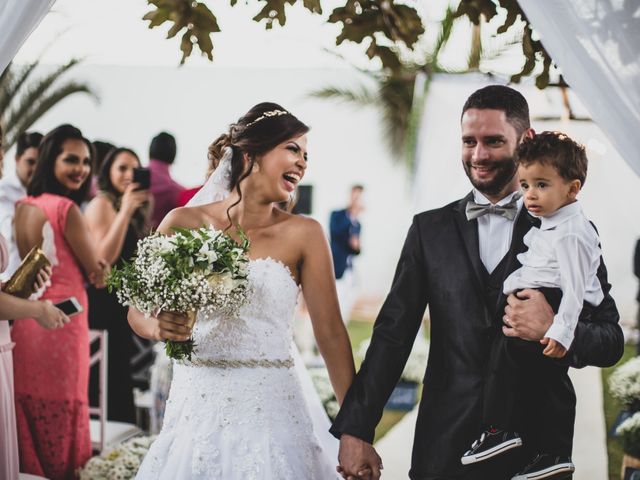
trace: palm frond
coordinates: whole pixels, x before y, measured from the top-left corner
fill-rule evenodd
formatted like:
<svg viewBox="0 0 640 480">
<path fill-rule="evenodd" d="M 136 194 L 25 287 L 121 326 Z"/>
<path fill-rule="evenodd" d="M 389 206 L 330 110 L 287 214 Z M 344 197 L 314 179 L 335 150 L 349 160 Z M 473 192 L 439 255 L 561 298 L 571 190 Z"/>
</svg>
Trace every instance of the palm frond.
<svg viewBox="0 0 640 480">
<path fill-rule="evenodd" d="M 377 94 L 364 85 L 360 85 L 359 88 L 355 89 L 344 88 L 336 86 L 329 86 L 312 91 L 307 95 L 313 98 L 331 99 L 353 104 L 359 106 L 369 106 L 377 104 L 378 100 L 379 100 Z"/>
<path fill-rule="evenodd" d="M 392 152 L 397 153 L 393 157 L 397 160 L 402 160 L 404 150 L 405 138 L 409 122 L 409 118 L 413 101 L 413 87 L 415 78 L 415 74 L 411 75 L 406 74 L 401 76 L 390 76 L 381 83 L 379 91 L 380 103 L 379 107 L 381 110 L 387 143 Z"/>
<path fill-rule="evenodd" d="M 80 62 L 80 59 L 74 58 L 65 64 L 58 67 L 44 76 L 20 89 L 20 94 L 19 99 L 13 102 L 12 107 L 7 116 L 13 119 L 20 119 L 27 115 L 34 104 L 38 102 L 46 94 L 48 90 L 56 80 Z M 22 81 L 21 86 L 25 83 Z"/>
<path fill-rule="evenodd" d="M 11 62 L 5 69 L 0 77 L 0 119 L 2 118 L 2 114 L 6 109 L 10 102 L 12 98 L 11 93 L 11 86 L 13 82 L 14 76 L 13 66 Z"/>
<path fill-rule="evenodd" d="M 513 28 L 509 36 L 505 34 L 500 35 L 499 37 L 489 42 L 489 44 L 483 47 L 481 61 L 487 61 L 494 60 L 503 54 L 515 45 L 521 45 L 524 31 L 520 28 L 520 29 Z"/>
<path fill-rule="evenodd" d="M 6 149 L 10 148 L 16 141 L 20 134 L 26 131 L 45 113 L 62 100 L 71 95 L 78 93 L 86 93 L 95 99 L 95 101 L 99 101 L 99 97 L 89 85 L 85 83 L 70 81 L 56 88 L 40 98 L 29 107 L 22 116 L 10 118 L 7 123 L 8 129 L 6 135 Z"/>
<path fill-rule="evenodd" d="M 446 10 L 445 15 L 440 24 L 440 30 L 437 38 L 429 55 L 432 62 L 436 63 L 439 55 L 442 49 L 448 41 L 451 35 L 456 18 L 455 17 L 455 10 L 449 5 Z"/>
<path fill-rule="evenodd" d="M 469 53 L 467 61 L 467 67 L 469 71 L 479 71 L 480 67 L 480 63 L 482 58 L 483 52 L 483 48 L 481 38 L 481 22 L 477 25 L 472 25 L 471 47 Z"/>
</svg>

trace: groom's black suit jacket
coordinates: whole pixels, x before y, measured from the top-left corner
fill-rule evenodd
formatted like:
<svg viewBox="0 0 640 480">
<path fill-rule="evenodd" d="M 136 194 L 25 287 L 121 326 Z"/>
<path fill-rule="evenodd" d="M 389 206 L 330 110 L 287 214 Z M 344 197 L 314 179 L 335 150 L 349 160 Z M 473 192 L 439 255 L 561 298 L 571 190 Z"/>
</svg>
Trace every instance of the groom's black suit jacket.
<svg viewBox="0 0 640 480">
<path fill-rule="evenodd" d="M 467 221 L 464 206 L 473 196 L 469 196 L 438 209 L 416 215 L 410 228 L 399 260 L 391 289 L 375 323 L 372 340 L 364 361 L 346 397 L 331 430 L 335 436 L 347 433 L 371 442 L 385 405 L 400 376 L 412 347 L 427 305 L 430 313 L 431 333 L 430 351 L 416 427 L 410 475 L 411 479 L 458 479 L 498 480 L 509 477 L 530 458 L 506 455 L 505 459 L 488 461 L 475 466 L 461 466 L 460 457 L 480 433 L 485 370 L 493 337 L 499 334 L 506 297 L 500 292 L 495 306 L 487 302 L 486 272 L 479 256 L 477 221 Z M 623 338 L 616 306 L 609 293 L 606 269 L 601 259 L 598 275 L 605 294 L 604 301 L 579 323 L 573 344 L 564 361 L 573 367 L 614 365 L 623 353 Z M 523 238 L 534 222 L 523 207 L 516 220 L 503 277 L 520 267 L 515 255 L 525 250 Z M 521 406 L 522 422 L 535 422 L 535 405 L 527 406 L 525 397 Z"/>
</svg>

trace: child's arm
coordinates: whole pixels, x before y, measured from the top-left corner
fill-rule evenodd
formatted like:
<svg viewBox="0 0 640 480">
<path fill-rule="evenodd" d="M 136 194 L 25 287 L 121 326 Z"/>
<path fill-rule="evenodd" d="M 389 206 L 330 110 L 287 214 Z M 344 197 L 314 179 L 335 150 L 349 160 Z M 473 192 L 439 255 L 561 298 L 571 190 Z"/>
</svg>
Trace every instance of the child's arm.
<svg viewBox="0 0 640 480">
<path fill-rule="evenodd" d="M 580 313 L 583 307 L 583 303 L 589 275 L 595 262 L 599 261 L 599 251 L 595 252 L 588 239 L 583 239 L 572 233 L 556 240 L 554 247 L 560 271 L 560 287 L 562 291 L 562 297 L 558 311 L 554 318 L 553 323 L 544 337 L 554 340 L 562 346 L 566 352 L 573 342 L 575 331 Z M 548 345 L 547 350 L 557 352 L 552 346 Z M 598 258 L 594 258 L 594 253 L 598 254 Z"/>
</svg>

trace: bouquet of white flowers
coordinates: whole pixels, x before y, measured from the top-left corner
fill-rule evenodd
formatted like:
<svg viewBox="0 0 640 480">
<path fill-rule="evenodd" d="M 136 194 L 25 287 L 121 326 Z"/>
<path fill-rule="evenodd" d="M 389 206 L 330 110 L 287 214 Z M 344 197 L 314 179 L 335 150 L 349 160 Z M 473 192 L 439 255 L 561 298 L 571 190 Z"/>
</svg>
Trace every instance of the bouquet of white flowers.
<svg viewBox="0 0 640 480">
<path fill-rule="evenodd" d="M 640 357 L 635 357 L 617 368 L 611 375 L 609 379 L 610 394 L 619 400 L 625 407 L 629 411 L 640 411 Z"/>
<path fill-rule="evenodd" d="M 249 242 L 245 234 L 238 229 L 240 244 L 222 231 L 209 227 L 202 227 L 194 230 L 175 228 L 175 234 L 170 236 L 156 232 L 138 242 L 137 253 L 131 262 L 126 262 L 120 267 L 113 268 L 107 282 L 110 291 L 115 290 L 120 303 L 126 306 L 132 306 L 149 316 L 162 311 L 178 312 L 188 315 L 194 322 L 197 313 L 219 311 L 231 316 L 236 315 L 248 297 L 248 256 Z M 188 342 L 166 341 L 166 350 L 168 357 L 176 359 L 191 359 L 195 344 L 191 338 Z"/>
<path fill-rule="evenodd" d="M 78 472 L 80 480 L 127 480 L 135 477 L 143 459 L 155 439 L 155 435 L 151 437 L 136 437 L 107 450 L 99 456 L 91 458 Z"/>
</svg>

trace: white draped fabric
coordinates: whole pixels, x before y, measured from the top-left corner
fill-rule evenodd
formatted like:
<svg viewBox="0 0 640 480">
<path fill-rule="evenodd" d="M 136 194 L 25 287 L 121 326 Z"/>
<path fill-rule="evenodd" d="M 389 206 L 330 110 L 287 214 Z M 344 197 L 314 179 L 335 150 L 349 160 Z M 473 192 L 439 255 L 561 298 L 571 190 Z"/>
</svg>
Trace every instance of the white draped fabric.
<svg viewBox="0 0 640 480">
<path fill-rule="evenodd" d="M 24 42 L 48 12 L 56 0 L 0 0 L 0 74 L 12 60 Z"/>
<path fill-rule="evenodd" d="M 573 88 L 596 122 L 607 134 L 612 143 L 636 174 L 640 175 L 640 79 L 640 0 L 518 0 L 520 5 L 534 28 L 540 35 L 542 43 L 561 70 L 568 84 Z"/>
</svg>

